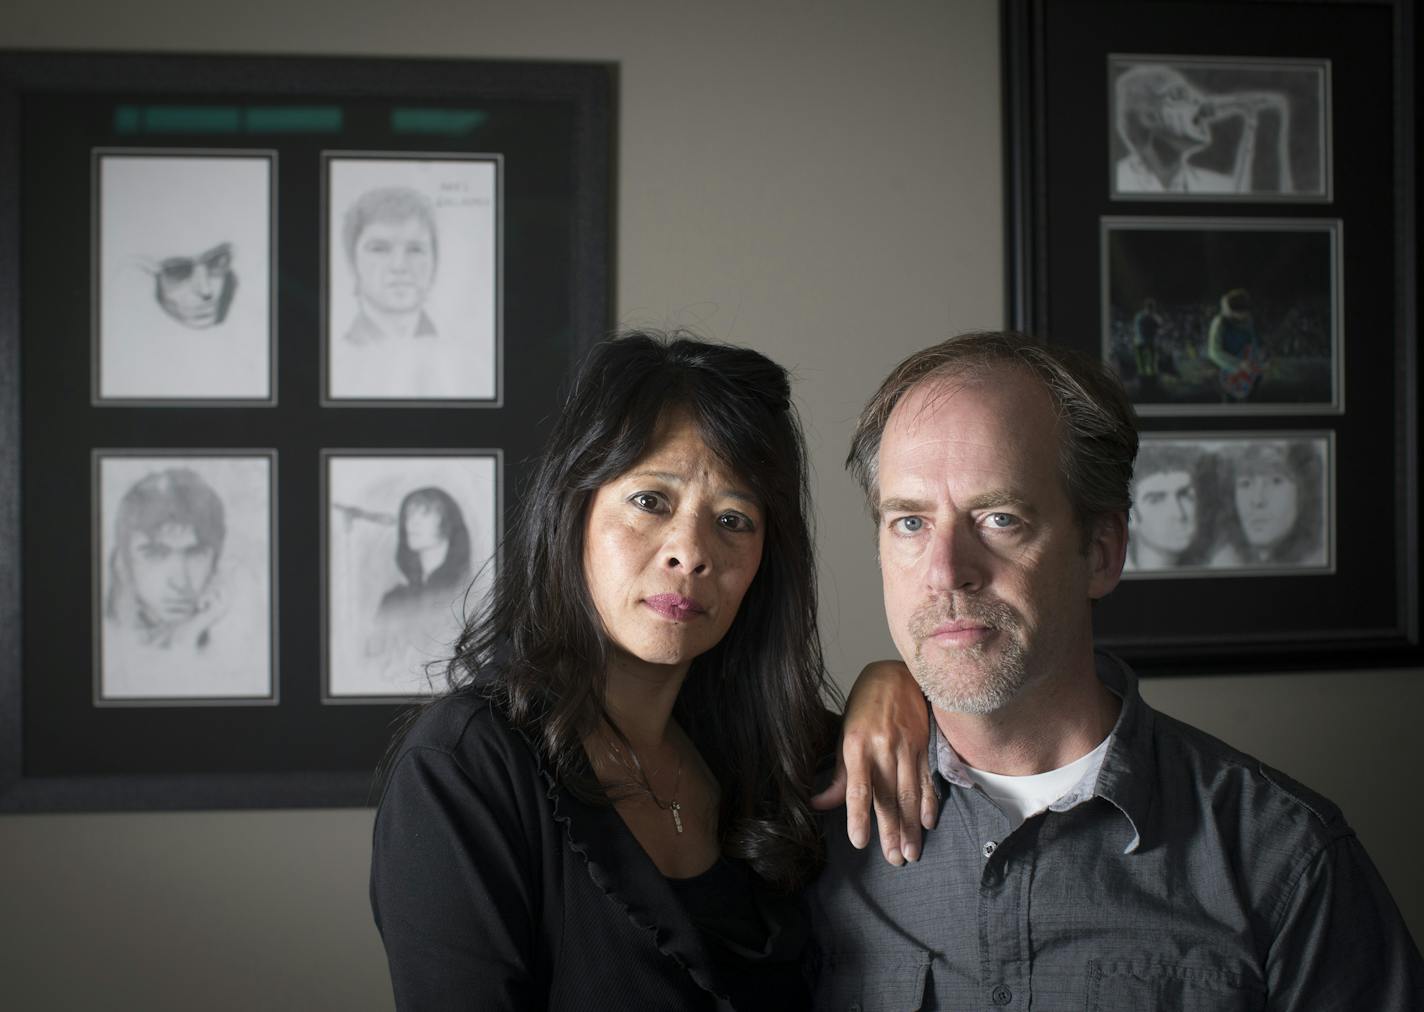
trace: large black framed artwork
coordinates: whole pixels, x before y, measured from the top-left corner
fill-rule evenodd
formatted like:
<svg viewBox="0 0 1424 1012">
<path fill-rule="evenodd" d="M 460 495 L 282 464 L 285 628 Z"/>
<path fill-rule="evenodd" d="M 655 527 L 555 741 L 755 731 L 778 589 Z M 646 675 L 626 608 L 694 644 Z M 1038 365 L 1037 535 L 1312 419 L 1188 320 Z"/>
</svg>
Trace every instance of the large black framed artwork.
<svg viewBox="0 0 1424 1012">
<path fill-rule="evenodd" d="M 611 329 L 612 181 L 616 68 L 604 64 L 0 52 L 0 812 L 369 805 L 374 773 L 403 713 L 440 686 L 439 662 L 497 571 L 499 539 L 575 362 Z"/>
<path fill-rule="evenodd" d="M 1191 674 L 1417 664 L 1420 660 L 1419 469 L 1415 23 L 1407 0 L 1176 2 L 1153 0 L 1003 0 L 1008 317 L 1013 326 L 1100 360 L 1122 380 L 1143 424 L 1124 580 L 1095 610 L 1096 639 L 1147 673 Z"/>
</svg>

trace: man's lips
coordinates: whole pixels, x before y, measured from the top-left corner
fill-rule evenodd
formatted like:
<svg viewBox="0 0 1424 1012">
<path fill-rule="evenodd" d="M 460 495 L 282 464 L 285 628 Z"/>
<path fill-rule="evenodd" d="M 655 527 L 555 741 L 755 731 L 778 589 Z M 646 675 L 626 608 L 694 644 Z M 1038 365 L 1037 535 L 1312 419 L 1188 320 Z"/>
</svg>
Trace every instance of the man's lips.
<svg viewBox="0 0 1424 1012">
<path fill-rule="evenodd" d="M 993 627 L 975 620 L 952 620 L 938 624 L 930 634 L 930 638 L 944 646 L 971 646 L 986 640 L 996 631 Z"/>
<path fill-rule="evenodd" d="M 702 614 L 706 611 L 696 600 L 672 593 L 651 596 L 643 599 L 643 603 L 659 614 L 675 621 L 683 621 Z"/>
</svg>

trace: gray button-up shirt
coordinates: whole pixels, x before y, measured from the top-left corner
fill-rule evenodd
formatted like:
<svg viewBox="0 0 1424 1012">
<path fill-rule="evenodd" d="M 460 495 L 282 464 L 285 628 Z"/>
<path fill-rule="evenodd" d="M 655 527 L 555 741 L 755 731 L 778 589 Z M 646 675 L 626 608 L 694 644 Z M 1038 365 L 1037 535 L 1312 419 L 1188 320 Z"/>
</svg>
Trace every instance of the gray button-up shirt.
<svg viewBox="0 0 1424 1012">
<path fill-rule="evenodd" d="M 824 817 L 829 867 L 806 893 L 815 939 L 816 1008 L 830 1009 L 1230 1009 L 1424 1010 L 1424 963 L 1378 873 L 1336 807 L 1287 777 L 1188 725 L 1157 713 L 1139 697 L 1135 676 L 1120 660 L 1099 655 L 1098 677 L 1124 701 L 1103 763 L 1060 802 L 1017 827 L 980 791 L 947 767 L 936 777 L 942 803 L 937 829 L 927 834 L 920 862 L 895 869 L 872 847 L 857 852 L 846 840 L 843 810 Z M 952 752 L 941 750 L 932 720 L 931 762 L 952 767 Z"/>
</svg>

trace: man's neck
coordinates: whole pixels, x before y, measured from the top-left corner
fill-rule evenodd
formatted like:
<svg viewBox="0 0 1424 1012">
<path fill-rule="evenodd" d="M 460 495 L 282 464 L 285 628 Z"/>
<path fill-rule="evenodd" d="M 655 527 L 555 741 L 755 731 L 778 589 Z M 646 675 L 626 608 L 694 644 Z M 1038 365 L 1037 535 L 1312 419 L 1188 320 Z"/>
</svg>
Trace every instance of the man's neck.
<svg viewBox="0 0 1424 1012">
<path fill-rule="evenodd" d="M 963 762 L 976 769 L 1009 776 L 1035 775 L 1063 767 L 1095 749 L 1113 729 L 1122 701 L 1097 679 L 1090 657 L 1089 663 L 1069 672 L 1055 673 L 1027 686 L 1011 703 L 989 715 L 950 712 L 934 706 L 933 711 L 938 727 Z"/>
</svg>

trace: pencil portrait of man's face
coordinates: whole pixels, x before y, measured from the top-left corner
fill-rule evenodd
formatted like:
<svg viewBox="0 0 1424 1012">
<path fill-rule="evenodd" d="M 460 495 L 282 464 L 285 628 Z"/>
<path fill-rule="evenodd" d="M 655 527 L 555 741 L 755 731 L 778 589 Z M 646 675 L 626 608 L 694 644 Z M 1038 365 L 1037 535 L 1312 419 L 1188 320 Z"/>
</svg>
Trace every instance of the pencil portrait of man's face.
<svg viewBox="0 0 1424 1012">
<path fill-rule="evenodd" d="M 159 262 L 154 270 L 156 302 L 169 317 L 188 327 L 202 329 L 219 325 L 225 320 L 237 285 L 237 276 L 233 269 L 233 252 L 231 244 L 224 241 L 194 256 L 169 256 Z"/>
</svg>

